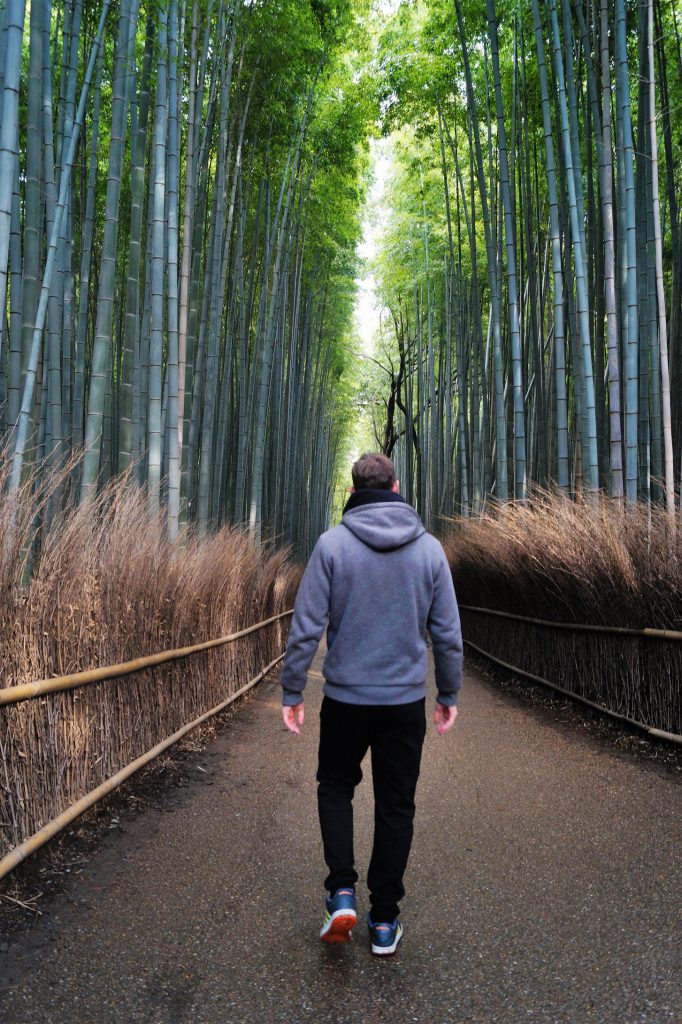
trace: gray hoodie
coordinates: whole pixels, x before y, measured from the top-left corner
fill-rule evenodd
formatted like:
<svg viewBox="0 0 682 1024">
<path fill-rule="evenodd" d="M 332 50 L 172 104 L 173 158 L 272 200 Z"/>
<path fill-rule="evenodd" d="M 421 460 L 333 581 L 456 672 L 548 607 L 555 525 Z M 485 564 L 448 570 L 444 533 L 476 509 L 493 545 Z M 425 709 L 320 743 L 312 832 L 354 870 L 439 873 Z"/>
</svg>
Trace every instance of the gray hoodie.
<svg viewBox="0 0 682 1024">
<path fill-rule="evenodd" d="M 281 679 L 284 705 L 297 705 L 302 699 L 307 673 L 326 625 L 328 650 L 323 667 L 324 693 L 335 700 L 355 704 L 402 704 L 425 697 L 427 668 L 426 637 L 427 627 L 432 641 L 439 703 L 455 705 L 462 675 L 462 641 L 458 609 L 450 570 L 441 544 L 425 530 L 415 509 L 392 494 L 390 500 L 362 505 L 344 513 L 341 525 L 321 535 L 311 556 L 298 590 Z"/>
</svg>

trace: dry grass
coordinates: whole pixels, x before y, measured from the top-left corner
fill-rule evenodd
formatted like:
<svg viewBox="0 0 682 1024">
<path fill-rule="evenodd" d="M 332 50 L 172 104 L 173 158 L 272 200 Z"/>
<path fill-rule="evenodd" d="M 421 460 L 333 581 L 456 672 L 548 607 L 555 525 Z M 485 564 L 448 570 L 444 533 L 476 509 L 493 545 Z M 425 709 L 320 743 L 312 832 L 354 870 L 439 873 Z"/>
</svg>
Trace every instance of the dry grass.
<svg viewBox="0 0 682 1024">
<path fill-rule="evenodd" d="M 191 537 L 180 547 L 167 541 L 161 522 L 149 518 L 144 493 L 120 484 L 105 491 L 95 505 L 66 512 L 35 540 L 40 517 L 49 502 L 49 488 L 33 495 L 27 487 L 14 499 L 5 492 L 7 466 L 0 465 L 0 686 L 10 686 L 107 664 L 224 635 L 292 607 L 300 571 L 288 564 L 285 552 L 258 549 L 243 532 L 227 528 L 202 541 Z M 179 727 L 222 701 L 284 650 L 288 619 L 225 646 L 127 677 L 0 709 L 0 856 L 70 804 Z M 30 580 L 27 574 L 28 552 L 34 552 Z"/>
<path fill-rule="evenodd" d="M 460 604 L 486 607 L 547 620 L 636 628 L 650 627 L 682 630 L 682 532 L 671 530 L 663 512 L 640 506 L 623 512 L 605 499 L 596 508 L 576 503 L 561 495 L 540 492 L 526 505 L 507 504 L 476 520 L 458 521 L 444 538 Z M 627 716 L 668 731 L 682 733 L 682 644 L 614 635 L 571 632 L 462 611 L 464 637 L 507 662 L 541 676 Z"/>
</svg>

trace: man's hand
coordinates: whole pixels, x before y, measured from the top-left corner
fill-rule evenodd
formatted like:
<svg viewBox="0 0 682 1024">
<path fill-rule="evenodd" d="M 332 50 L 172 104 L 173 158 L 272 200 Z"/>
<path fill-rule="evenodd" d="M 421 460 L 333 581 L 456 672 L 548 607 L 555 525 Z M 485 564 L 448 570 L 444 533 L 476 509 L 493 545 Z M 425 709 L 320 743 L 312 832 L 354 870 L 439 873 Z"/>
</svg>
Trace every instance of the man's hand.
<svg viewBox="0 0 682 1024">
<path fill-rule="evenodd" d="M 458 713 L 457 705 L 450 706 L 446 706 L 436 702 L 434 717 L 434 722 L 440 735 L 444 734 L 452 728 Z"/>
<path fill-rule="evenodd" d="M 304 703 L 302 702 L 294 706 L 283 706 L 282 709 L 283 720 L 286 727 L 293 733 L 300 736 L 302 727 L 304 723 Z"/>
</svg>

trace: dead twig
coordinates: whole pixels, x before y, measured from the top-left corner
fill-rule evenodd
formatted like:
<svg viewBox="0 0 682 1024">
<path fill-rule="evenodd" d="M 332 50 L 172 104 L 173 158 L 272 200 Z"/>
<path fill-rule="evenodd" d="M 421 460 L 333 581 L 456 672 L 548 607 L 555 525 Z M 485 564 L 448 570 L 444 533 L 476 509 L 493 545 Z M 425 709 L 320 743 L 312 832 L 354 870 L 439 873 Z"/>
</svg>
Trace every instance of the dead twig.
<svg viewBox="0 0 682 1024">
<path fill-rule="evenodd" d="M 39 893 L 25 901 L 16 898 L 0 892 L 0 898 L 4 899 L 20 907 L 38 915 L 42 917 L 42 911 L 32 905 L 37 900 L 43 895 L 43 893 Z"/>
</svg>

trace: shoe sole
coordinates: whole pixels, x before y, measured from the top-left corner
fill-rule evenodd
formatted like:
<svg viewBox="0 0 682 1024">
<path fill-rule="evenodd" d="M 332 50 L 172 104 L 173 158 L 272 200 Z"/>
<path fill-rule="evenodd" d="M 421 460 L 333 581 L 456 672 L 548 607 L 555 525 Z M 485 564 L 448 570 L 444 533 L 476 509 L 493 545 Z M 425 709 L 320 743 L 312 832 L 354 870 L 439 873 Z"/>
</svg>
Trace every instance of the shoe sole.
<svg viewBox="0 0 682 1024">
<path fill-rule="evenodd" d="M 396 938 L 392 945 L 387 947 L 371 945 L 371 953 L 375 956 L 390 956 L 394 954 L 401 939 L 403 934 L 401 929 L 396 936 Z"/>
<path fill-rule="evenodd" d="M 357 922 L 357 915 L 350 911 L 342 910 L 335 913 L 329 922 L 325 925 L 320 934 L 320 940 L 328 944 L 336 944 L 348 942 L 352 936 L 352 930 L 355 926 Z"/>
</svg>

